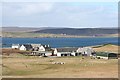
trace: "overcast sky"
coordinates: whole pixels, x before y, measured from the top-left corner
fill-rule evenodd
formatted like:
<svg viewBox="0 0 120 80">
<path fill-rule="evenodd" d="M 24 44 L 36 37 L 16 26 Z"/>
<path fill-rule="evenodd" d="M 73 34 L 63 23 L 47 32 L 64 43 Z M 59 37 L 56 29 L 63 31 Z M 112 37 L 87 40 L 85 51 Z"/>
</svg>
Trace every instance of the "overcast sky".
<svg viewBox="0 0 120 80">
<path fill-rule="evenodd" d="M 12 26 L 29 27 L 65 27 L 80 28 L 89 27 L 87 28 L 94 27 L 118 27 L 118 3 L 116 2 L 5 2 L 3 3 L 2 4 L 2 14 L 3 12 L 2 19 L 2 25 L 5 26 Z"/>
</svg>

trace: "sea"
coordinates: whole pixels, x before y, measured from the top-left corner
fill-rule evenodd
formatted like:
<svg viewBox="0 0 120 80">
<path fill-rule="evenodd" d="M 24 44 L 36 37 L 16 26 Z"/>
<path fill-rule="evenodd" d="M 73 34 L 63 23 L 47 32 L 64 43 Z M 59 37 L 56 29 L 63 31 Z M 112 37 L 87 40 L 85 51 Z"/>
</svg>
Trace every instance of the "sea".
<svg viewBox="0 0 120 80">
<path fill-rule="evenodd" d="M 114 37 L 100 38 L 92 37 L 90 38 L 2 38 L 2 48 L 7 48 L 12 46 L 12 44 L 44 44 L 42 45 L 48 44 L 52 47 L 54 48 L 65 47 L 79 47 L 92 46 L 106 44 L 110 44 L 108 43 L 112 44 L 119 45 L 118 42 L 118 37 Z"/>
</svg>

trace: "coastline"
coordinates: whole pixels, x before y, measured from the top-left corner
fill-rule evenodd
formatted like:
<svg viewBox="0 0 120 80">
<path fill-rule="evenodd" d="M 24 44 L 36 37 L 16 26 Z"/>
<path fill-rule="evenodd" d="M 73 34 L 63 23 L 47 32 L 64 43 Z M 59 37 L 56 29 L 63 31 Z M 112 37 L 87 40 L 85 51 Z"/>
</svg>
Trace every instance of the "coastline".
<svg viewBox="0 0 120 80">
<path fill-rule="evenodd" d="M 1 38 L 106 38 L 113 37 L 117 37 L 120 35 L 116 34 L 109 34 L 99 36 L 101 35 L 97 36 L 92 35 L 94 36 L 80 35 L 70 35 L 56 34 L 51 34 L 39 33 L 35 33 L 21 32 L 3 32 Z"/>
</svg>

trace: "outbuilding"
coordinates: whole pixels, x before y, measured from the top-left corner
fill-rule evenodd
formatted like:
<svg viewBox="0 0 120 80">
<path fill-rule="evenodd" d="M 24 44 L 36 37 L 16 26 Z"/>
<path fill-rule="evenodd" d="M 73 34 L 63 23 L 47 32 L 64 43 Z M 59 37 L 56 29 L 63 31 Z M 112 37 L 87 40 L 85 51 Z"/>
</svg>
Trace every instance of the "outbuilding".
<svg viewBox="0 0 120 80">
<path fill-rule="evenodd" d="M 102 52 L 96 52 L 96 57 L 97 57 L 105 59 L 118 59 L 118 54 L 116 53 Z"/>
</svg>

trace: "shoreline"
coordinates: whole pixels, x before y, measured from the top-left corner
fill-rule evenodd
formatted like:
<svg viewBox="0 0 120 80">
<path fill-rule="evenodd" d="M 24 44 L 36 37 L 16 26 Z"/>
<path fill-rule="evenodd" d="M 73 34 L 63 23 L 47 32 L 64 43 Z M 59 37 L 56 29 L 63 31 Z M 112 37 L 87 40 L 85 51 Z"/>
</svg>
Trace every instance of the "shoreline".
<svg viewBox="0 0 120 80">
<path fill-rule="evenodd" d="M 80 36 L 76 37 L 0 37 L 1 38 L 119 38 L 119 36 L 100 36 L 96 37 L 88 36 Z"/>
<path fill-rule="evenodd" d="M 65 34 L 67 35 L 61 34 L 55 34 L 41 33 L 35 33 L 21 32 L 3 32 L 1 37 L 8 38 L 94 38 L 105 37 L 103 38 L 108 37 L 118 37 L 119 36 L 118 32 L 117 34 L 105 34 L 99 35 L 101 34 L 95 35 L 69 35 Z"/>
</svg>

